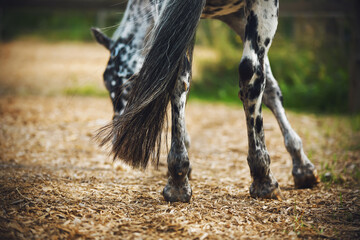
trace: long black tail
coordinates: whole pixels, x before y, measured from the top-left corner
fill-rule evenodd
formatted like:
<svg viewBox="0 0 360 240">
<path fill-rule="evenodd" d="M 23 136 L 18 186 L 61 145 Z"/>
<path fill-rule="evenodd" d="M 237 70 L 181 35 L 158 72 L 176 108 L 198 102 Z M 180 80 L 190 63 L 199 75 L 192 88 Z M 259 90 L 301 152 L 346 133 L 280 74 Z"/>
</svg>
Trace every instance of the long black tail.
<svg viewBox="0 0 360 240">
<path fill-rule="evenodd" d="M 161 132 L 163 127 L 167 107 L 186 52 L 195 35 L 196 28 L 200 18 L 206 0 L 165 0 L 159 19 L 155 25 L 152 34 L 148 43 L 149 50 L 145 58 L 144 63 L 139 73 L 132 78 L 133 84 L 128 103 L 123 114 L 111 124 L 101 129 L 100 136 L 105 136 L 102 141 L 103 146 L 114 139 L 112 150 L 115 158 L 119 158 L 134 167 L 139 167 L 146 168 L 149 158 L 158 163 L 160 154 L 161 138 Z"/>
</svg>

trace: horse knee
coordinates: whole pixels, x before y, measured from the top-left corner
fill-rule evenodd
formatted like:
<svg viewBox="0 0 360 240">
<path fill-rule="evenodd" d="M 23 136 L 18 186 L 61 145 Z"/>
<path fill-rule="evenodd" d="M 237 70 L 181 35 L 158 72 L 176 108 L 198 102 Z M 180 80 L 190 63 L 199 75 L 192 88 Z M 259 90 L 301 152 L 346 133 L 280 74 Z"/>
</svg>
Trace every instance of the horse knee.
<svg viewBox="0 0 360 240">
<path fill-rule="evenodd" d="M 246 83 L 248 83 L 254 74 L 255 73 L 255 69 L 253 61 L 249 58 L 246 57 L 242 59 L 239 65 L 239 84 L 240 86 Z"/>
<path fill-rule="evenodd" d="M 255 63 L 254 61 L 247 57 L 243 58 L 239 66 L 239 81 L 240 93 L 239 95 L 242 101 L 243 100 L 248 99 L 252 101 L 253 100 L 257 99 L 261 94 L 264 89 L 265 84 L 265 80 L 262 66 Z"/>
</svg>

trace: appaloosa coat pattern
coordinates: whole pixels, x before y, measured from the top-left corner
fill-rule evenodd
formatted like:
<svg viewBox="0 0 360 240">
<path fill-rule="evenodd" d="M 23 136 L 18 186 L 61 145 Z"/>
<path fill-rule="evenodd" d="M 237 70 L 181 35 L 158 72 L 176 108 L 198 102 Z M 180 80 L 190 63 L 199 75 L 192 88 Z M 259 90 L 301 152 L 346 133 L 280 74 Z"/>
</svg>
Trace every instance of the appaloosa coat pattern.
<svg viewBox="0 0 360 240">
<path fill-rule="evenodd" d="M 255 197 L 281 199 L 282 195 L 277 181 L 270 169 L 270 158 L 265 145 L 261 107 L 262 102 L 271 109 L 277 119 L 284 138 L 285 145 L 292 158 L 294 183 L 297 188 L 306 188 L 311 187 L 319 182 L 316 169 L 304 152 L 301 139 L 292 128 L 286 117 L 282 102 L 282 95 L 278 84 L 271 71 L 269 59 L 267 55 L 275 34 L 278 22 L 279 8 L 279 0 L 129 0 L 122 22 L 111 40 L 96 29 L 92 29 L 96 39 L 110 51 L 111 55 L 104 74 L 105 84 L 110 93 L 114 109 L 113 122 L 102 129 L 101 135 L 105 136 L 102 143 L 112 142 L 114 157 L 121 159 L 134 167 L 146 167 L 150 159 L 158 162 L 161 143 L 161 132 L 168 103 L 171 103 L 172 128 L 171 145 L 167 160 L 168 164 L 169 178 L 162 194 L 167 201 L 178 201 L 187 202 L 191 200 L 192 191 L 189 183 L 188 174 L 191 168 L 187 150 L 191 142 L 185 127 L 185 104 L 191 81 L 192 55 L 196 30 L 200 18 L 209 18 L 221 20 L 230 26 L 243 40 L 243 53 L 239 66 L 239 97 L 243 103 L 246 116 L 248 139 L 248 163 L 253 181 L 250 187 L 250 196 Z"/>
</svg>

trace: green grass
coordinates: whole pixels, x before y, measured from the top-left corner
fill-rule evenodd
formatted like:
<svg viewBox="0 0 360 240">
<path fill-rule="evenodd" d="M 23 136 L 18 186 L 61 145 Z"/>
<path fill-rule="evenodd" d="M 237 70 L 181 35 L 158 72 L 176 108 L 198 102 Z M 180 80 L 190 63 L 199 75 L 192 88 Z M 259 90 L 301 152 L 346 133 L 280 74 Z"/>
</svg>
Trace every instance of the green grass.
<svg viewBox="0 0 360 240">
<path fill-rule="evenodd" d="M 63 93 L 66 95 L 71 96 L 77 95 L 78 96 L 89 96 L 102 97 L 106 97 L 109 95 L 107 91 L 104 89 L 99 89 L 98 87 L 91 85 L 84 85 L 82 86 L 76 86 L 65 89 Z"/>
<path fill-rule="evenodd" d="M 351 126 L 354 132 L 355 131 L 360 131 L 360 114 L 355 114 L 353 115 L 352 115 L 350 119 L 352 120 L 350 120 L 351 122 Z"/>
<path fill-rule="evenodd" d="M 320 179 L 326 188 L 331 188 L 335 185 L 358 185 L 360 181 L 360 172 L 358 155 L 360 150 L 360 130 L 354 130 L 353 123 L 354 121 L 353 116 L 344 114 L 340 115 L 330 114 L 326 114 L 322 115 L 317 115 L 319 119 L 316 130 L 324 141 L 318 148 L 319 152 L 314 152 L 315 158 L 311 157 L 310 159 L 320 159 L 318 167 Z M 318 155 L 320 151 L 323 154 Z"/>
</svg>

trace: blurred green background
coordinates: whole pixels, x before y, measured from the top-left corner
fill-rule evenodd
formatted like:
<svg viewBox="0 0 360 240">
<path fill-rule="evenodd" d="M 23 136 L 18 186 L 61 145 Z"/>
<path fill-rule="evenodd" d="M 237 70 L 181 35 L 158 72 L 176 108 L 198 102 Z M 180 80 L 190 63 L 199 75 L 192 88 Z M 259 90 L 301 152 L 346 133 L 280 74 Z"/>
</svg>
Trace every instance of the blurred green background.
<svg viewBox="0 0 360 240">
<path fill-rule="evenodd" d="M 280 16 L 278 30 L 269 54 L 273 72 L 279 83 L 283 93 L 285 107 L 295 110 L 325 113 L 344 113 L 349 112 L 352 102 L 350 79 L 351 62 L 349 57 L 354 51 L 354 16 L 351 11 L 351 1 L 328 1 L 329 6 L 322 8 L 320 2 L 303 0 L 293 1 L 281 0 L 280 5 Z M 105 8 L 98 8 L 93 1 L 81 1 L 85 4 L 89 2 L 89 7 L 81 7 L 62 6 L 69 1 L 52 3 L 51 7 L 46 1 L 28 1 L 22 1 L 17 5 L 10 1 L 5 1 L 0 9 L 1 41 L 6 42 L 18 39 L 38 39 L 42 41 L 66 41 L 89 42 L 94 41 L 88 29 L 92 26 L 99 26 L 107 35 L 111 36 L 123 14 L 124 1 L 119 1 L 120 5 L 111 5 L 111 3 L 104 3 Z M 208 49 L 214 57 L 196 57 L 196 72 L 191 91 L 190 98 L 212 101 L 219 101 L 234 104 L 241 104 L 238 98 L 238 66 L 242 53 L 242 46 L 241 39 L 224 24 L 216 20 L 202 20 L 197 33 L 196 47 L 203 49 Z"/>
</svg>

